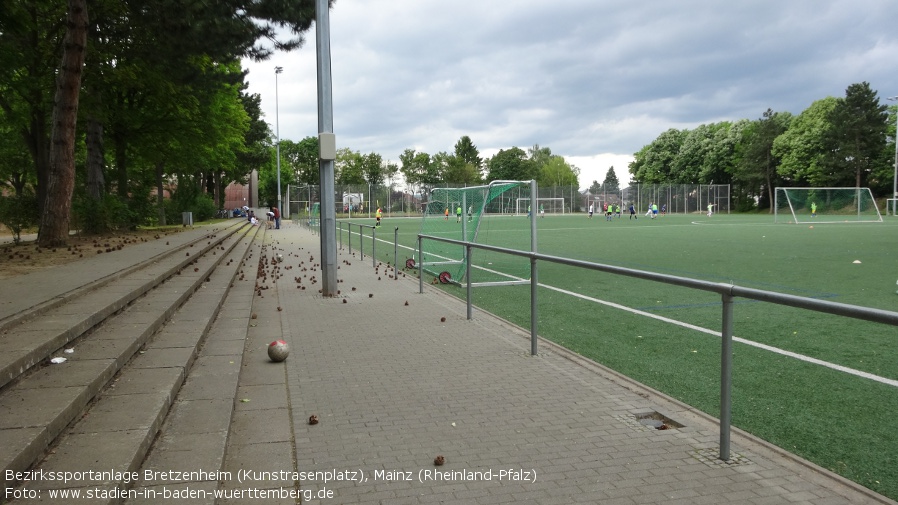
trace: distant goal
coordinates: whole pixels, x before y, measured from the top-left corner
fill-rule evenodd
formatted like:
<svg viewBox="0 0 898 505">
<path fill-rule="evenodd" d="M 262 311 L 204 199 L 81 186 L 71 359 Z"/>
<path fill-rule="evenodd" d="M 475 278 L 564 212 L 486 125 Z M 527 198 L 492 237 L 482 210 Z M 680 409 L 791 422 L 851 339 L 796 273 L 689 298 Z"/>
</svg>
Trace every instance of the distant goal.
<svg viewBox="0 0 898 505">
<path fill-rule="evenodd" d="M 775 222 L 804 223 L 843 223 L 882 222 L 883 219 L 869 188 L 793 188 L 777 187 L 775 193 L 774 205 Z"/>
<path fill-rule="evenodd" d="M 540 210 L 543 210 L 545 214 L 565 214 L 565 202 L 564 198 L 536 198 L 536 209 L 533 210 L 538 215 L 540 214 Z M 528 206 L 532 204 L 530 198 L 518 197 L 515 202 L 515 215 L 526 215 L 528 211 Z"/>
</svg>

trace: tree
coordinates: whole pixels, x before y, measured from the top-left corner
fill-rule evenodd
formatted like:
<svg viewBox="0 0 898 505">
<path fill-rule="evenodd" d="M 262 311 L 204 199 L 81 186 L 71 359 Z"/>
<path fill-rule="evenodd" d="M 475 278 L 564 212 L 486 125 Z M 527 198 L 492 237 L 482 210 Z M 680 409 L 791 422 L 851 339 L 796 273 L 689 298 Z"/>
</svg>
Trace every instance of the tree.
<svg viewBox="0 0 898 505">
<path fill-rule="evenodd" d="M 470 165 L 476 170 L 479 176 L 483 161 L 479 155 L 479 151 L 468 136 L 462 136 L 455 145 L 455 156 L 465 164 Z"/>
<path fill-rule="evenodd" d="M 363 176 L 366 182 L 373 186 L 378 185 L 382 185 L 384 181 L 384 165 L 382 155 L 372 152 L 361 157 L 361 168 Z"/>
<path fill-rule="evenodd" d="M 608 170 L 602 186 L 604 191 L 608 193 L 618 193 L 620 190 L 620 184 L 612 165 Z"/>
<path fill-rule="evenodd" d="M 290 171 L 294 174 L 293 179 L 296 183 L 301 184 L 316 185 L 320 182 L 319 175 L 320 166 L 319 159 L 318 137 L 309 136 L 302 139 L 299 143 L 295 143 L 289 140 L 282 140 L 281 145 L 281 152 L 282 156 L 286 161 Z"/>
<path fill-rule="evenodd" d="M 362 157 L 360 153 L 352 151 L 345 147 L 337 150 L 335 164 L 335 183 L 343 185 L 350 185 L 354 184 L 359 185 L 366 183 L 363 171 Z"/>
<path fill-rule="evenodd" d="M 817 101 L 792 120 L 788 129 L 774 140 L 772 155 L 781 160 L 776 172 L 793 185 L 831 186 L 838 182 L 832 171 L 832 150 L 827 141 L 832 126 L 830 122 L 831 114 L 838 102 L 838 98 L 828 97 Z"/>
<path fill-rule="evenodd" d="M 82 71 L 87 41 L 88 19 L 86 0 L 67 0 L 66 33 L 63 44 L 63 56 L 58 75 L 51 126 L 51 144 L 46 192 L 42 208 L 41 225 L 37 245 L 44 247 L 64 246 L 68 240 L 72 195 L 74 187 L 75 159 L 74 155 L 75 139 L 75 132 L 78 110 Z"/>
<path fill-rule="evenodd" d="M 880 104 L 876 91 L 872 90 L 867 82 L 850 85 L 846 90 L 846 97 L 838 101 L 830 113 L 831 128 L 827 139 L 834 152 L 833 177 L 840 181 L 846 181 L 853 177 L 855 187 L 866 186 L 866 178 L 881 166 L 889 162 L 883 156 L 885 148 L 888 114 L 886 105 Z"/>
<path fill-rule="evenodd" d="M 533 163 L 527 156 L 523 150 L 517 147 L 513 147 L 506 150 L 501 150 L 495 155 L 488 160 L 487 165 L 488 174 L 487 181 L 506 180 L 520 180 L 524 181 L 536 178 L 536 169 Z"/>
<path fill-rule="evenodd" d="M 602 186 L 598 181 L 594 180 L 588 190 L 592 195 L 597 195 L 601 193 L 602 191 Z"/>
<path fill-rule="evenodd" d="M 760 119 L 745 126 L 741 135 L 742 139 L 735 148 L 737 161 L 733 170 L 734 180 L 747 187 L 749 196 L 766 196 L 766 203 L 772 202 L 774 197 L 773 193 L 776 186 L 781 185 L 777 170 L 781 160 L 773 154 L 774 141 L 787 130 L 793 116 L 787 112 L 774 112 L 769 107 Z M 774 207 L 769 206 L 771 214 Z"/>
<path fill-rule="evenodd" d="M 427 189 L 440 182 L 440 177 L 435 163 L 433 163 L 429 154 L 422 152 L 417 152 L 412 149 L 405 149 L 403 153 L 399 156 L 401 164 L 400 171 L 408 184 L 412 186 L 419 186 L 425 194 Z"/>
<path fill-rule="evenodd" d="M 674 170 L 674 163 L 686 136 L 689 132 L 685 130 L 669 129 L 663 133 L 650 144 L 646 146 L 634 155 L 635 159 L 630 165 L 630 172 L 634 179 L 646 184 L 675 182 L 678 178 Z"/>
</svg>

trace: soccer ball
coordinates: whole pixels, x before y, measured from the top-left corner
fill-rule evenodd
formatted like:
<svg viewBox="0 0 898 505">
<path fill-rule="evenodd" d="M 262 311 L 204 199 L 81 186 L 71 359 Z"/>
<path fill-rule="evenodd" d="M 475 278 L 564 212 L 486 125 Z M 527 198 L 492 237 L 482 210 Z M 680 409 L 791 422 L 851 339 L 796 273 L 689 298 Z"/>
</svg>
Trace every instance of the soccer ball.
<svg viewBox="0 0 898 505">
<path fill-rule="evenodd" d="M 274 362 L 282 362 L 288 357 L 289 353 L 289 347 L 287 343 L 283 340 L 278 340 L 271 342 L 268 347 L 268 355 L 270 359 Z"/>
</svg>

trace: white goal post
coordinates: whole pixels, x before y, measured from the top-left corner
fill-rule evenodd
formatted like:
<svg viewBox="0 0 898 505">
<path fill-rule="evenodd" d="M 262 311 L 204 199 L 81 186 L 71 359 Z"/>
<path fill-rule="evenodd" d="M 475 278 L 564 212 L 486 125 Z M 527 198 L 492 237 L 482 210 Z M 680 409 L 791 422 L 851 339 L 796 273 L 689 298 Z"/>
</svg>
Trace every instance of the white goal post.
<svg viewBox="0 0 898 505">
<path fill-rule="evenodd" d="M 890 198 L 886 200 L 886 215 L 889 215 L 893 216 L 898 215 L 898 198 Z"/>
<path fill-rule="evenodd" d="M 805 188 L 777 187 L 775 191 L 774 206 L 775 222 L 785 222 L 801 224 L 816 223 L 842 223 L 883 222 L 882 216 L 868 187 L 841 188 L 833 187 Z"/>
<path fill-rule="evenodd" d="M 535 212 L 539 213 L 539 209 L 542 207 L 546 214 L 565 214 L 565 202 L 564 198 L 537 198 Z M 531 202 L 530 198 L 522 197 L 516 198 L 515 207 L 515 215 L 526 215 L 528 206 Z"/>
</svg>

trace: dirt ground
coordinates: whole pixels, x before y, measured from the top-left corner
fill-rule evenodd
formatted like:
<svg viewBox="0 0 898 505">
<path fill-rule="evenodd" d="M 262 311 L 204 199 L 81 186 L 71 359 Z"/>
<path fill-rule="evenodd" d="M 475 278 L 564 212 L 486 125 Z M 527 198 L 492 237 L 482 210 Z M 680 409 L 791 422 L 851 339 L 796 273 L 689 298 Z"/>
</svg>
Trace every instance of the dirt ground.
<svg viewBox="0 0 898 505">
<path fill-rule="evenodd" d="M 12 234 L 0 225 L 0 279 L 3 279 L 81 260 L 88 257 L 110 252 L 153 240 L 163 240 L 165 237 L 181 231 L 180 227 L 169 227 L 162 229 L 151 229 L 123 232 L 108 233 L 100 235 L 72 235 L 67 246 L 49 249 L 37 247 L 34 234 L 22 234 L 22 242 L 18 245 L 12 244 Z"/>
</svg>

